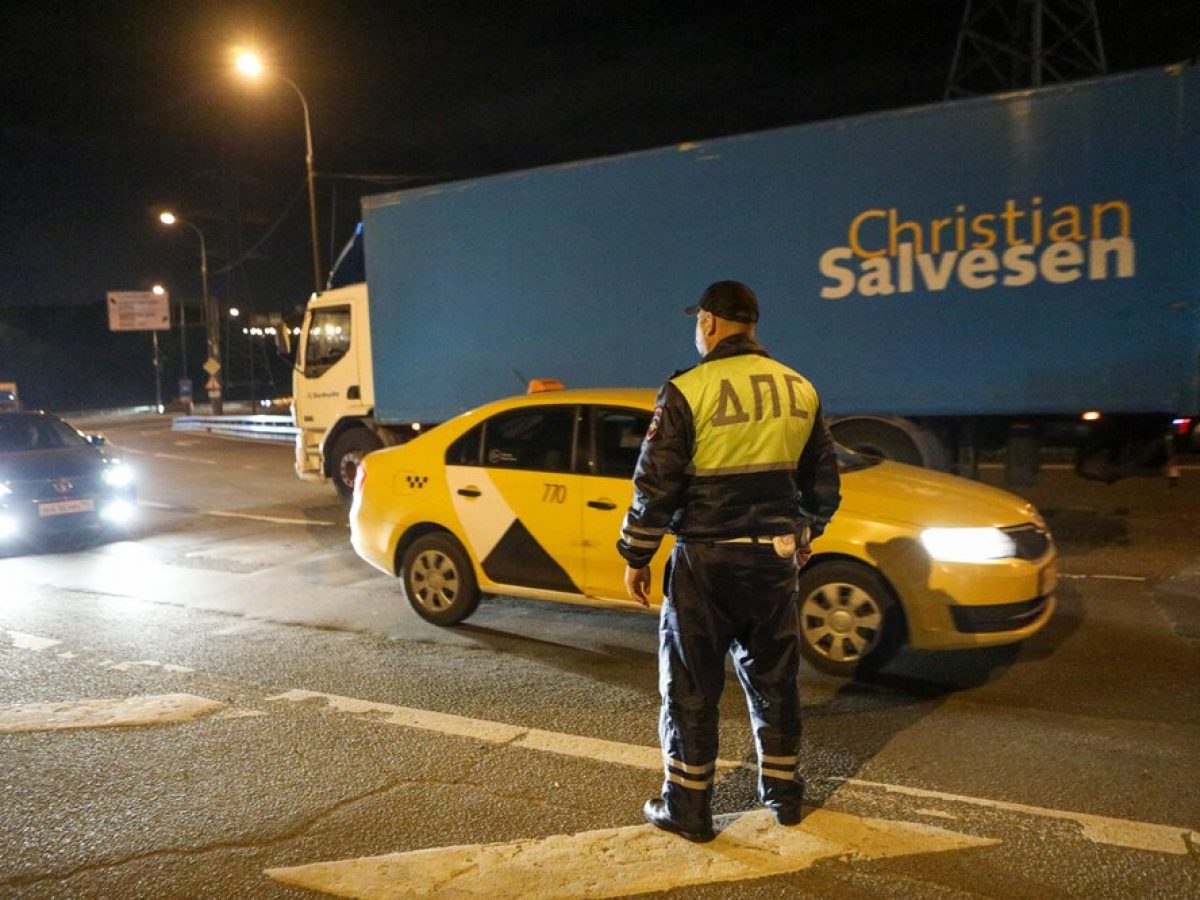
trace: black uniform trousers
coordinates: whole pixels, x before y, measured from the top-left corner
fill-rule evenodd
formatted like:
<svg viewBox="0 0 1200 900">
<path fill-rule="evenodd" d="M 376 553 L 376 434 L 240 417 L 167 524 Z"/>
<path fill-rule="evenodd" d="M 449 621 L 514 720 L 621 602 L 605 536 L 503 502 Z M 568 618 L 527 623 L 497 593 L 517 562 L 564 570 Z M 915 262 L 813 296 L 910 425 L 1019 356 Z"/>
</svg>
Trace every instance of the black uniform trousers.
<svg viewBox="0 0 1200 900">
<path fill-rule="evenodd" d="M 797 775 L 800 734 L 798 601 L 797 570 L 793 557 L 779 558 L 770 544 L 679 542 L 671 554 L 660 621 L 659 665 L 661 702 L 660 733 L 665 769 L 663 795 L 673 819 L 698 830 L 711 821 L 711 798 L 718 752 L 718 706 L 724 683 L 726 654 L 731 651 L 735 670 L 746 696 L 759 754 L 758 799 L 773 809 L 798 807 L 804 788 Z"/>
</svg>

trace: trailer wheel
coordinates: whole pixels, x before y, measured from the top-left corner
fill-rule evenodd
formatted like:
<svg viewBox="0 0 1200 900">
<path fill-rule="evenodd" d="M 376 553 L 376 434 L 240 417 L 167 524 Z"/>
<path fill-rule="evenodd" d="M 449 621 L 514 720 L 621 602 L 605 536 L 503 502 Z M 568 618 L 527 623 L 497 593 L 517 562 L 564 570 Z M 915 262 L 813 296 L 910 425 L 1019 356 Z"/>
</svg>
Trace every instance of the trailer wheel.
<svg viewBox="0 0 1200 900">
<path fill-rule="evenodd" d="M 445 626 L 456 624 L 468 618 L 478 607 L 481 597 L 470 560 L 457 540 L 445 533 L 429 533 L 418 538 L 405 550 L 401 563 L 401 575 L 406 595 L 414 611 L 422 618 L 434 624 Z"/>
<path fill-rule="evenodd" d="M 890 659 L 903 643 L 904 627 L 900 608 L 890 587 L 872 568 L 857 562 L 835 560 L 806 567 L 799 576 L 801 654 L 818 670 L 841 677 L 852 677 L 873 671 Z"/>
<path fill-rule="evenodd" d="M 353 492 L 359 463 L 364 456 L 373 451 L 381 448 L 384 444 L 367 428 L 355 427 L 341 434 L 335 442 L 331 462 L 331 473 L 334 486 L 344 505 L 349 506 L 353 498 Z"/>
<path fill-rule="evenodd" d="M 909 435 L 901 428 L 883 421 L 867 420 L 852 420 L 831 425 L 831 432 L 836 441 L 846 447 L 864 455 L 919 466 L 928 465 L 920 449 Z"/>
</svg>

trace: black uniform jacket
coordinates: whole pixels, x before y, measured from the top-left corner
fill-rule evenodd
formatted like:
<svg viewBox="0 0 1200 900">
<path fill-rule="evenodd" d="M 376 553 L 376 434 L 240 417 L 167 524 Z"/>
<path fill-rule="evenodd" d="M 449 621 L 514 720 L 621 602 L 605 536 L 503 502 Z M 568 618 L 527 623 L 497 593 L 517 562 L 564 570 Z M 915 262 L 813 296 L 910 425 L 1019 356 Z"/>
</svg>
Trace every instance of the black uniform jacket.
<svg viewBox="0 0 1200 900">
<path fill-rule="evenodd" d="M 652 422 L 641 447 L 633 481 L 634 493 L 617 548 L 629 565 L 638 568 L 648 564 L 668 529 L 683 541 L 715 541 L 739 537 L 764 537 L 793 533 L 808 525 L 813 538 L 821 534 L 840 503 L 840 482 L 835 445 L 823 417 L 816 391 L 804 378 L 775 360 L 749 335 L 736 335 L 722 341 L 694 368 L 677 373 L 660 389 Z"/>
</svg>

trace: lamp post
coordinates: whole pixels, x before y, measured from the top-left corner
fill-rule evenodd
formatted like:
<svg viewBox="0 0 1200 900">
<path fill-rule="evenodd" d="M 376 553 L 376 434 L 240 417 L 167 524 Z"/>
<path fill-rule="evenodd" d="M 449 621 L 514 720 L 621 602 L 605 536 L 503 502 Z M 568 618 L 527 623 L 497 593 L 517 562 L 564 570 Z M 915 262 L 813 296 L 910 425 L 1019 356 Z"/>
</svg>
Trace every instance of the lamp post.
<svg viewBox="0 0 1200 900">
<path fill-rule="evenodd" d="M 169 211 L 164 211 L 159 215 L 159 219 L 164 225 L 173 226 L 179 223 L 189 228 L 198 236 L 200 243 L 200 266 L 202 282 L 202 304 L 209 359 L 206 363 L 206 371 L 209 371 L 214 387 L 208 391 L 212 406 L 212 415 L 221 415 L 223 411 L 223 400 L 220 375 L 221 359 L 221 347 L 218 318 L 209 294 L 206 243 L 203 232 L 195 225 Z"/>
<path fill-rule="evenodd" d="M 276 71 L 271 71 L 273 75 L 289 86 L 299 98 L 302 107 L 306 144 L 306 163 L 307 183 L 312 249 L 311 247 L 315 291 L 320 292 L 322 288 L 314 173 L 313 160 L 313 146 L 309 107 L 305 96 L 296 83 L 286 76 Z M 261 78 L 265 71 L 262 61 L 255 53 L 245 52 L 239 55 L 236 61 L 236 68 L 245 78 L 254 79 Z"/>
</svg>

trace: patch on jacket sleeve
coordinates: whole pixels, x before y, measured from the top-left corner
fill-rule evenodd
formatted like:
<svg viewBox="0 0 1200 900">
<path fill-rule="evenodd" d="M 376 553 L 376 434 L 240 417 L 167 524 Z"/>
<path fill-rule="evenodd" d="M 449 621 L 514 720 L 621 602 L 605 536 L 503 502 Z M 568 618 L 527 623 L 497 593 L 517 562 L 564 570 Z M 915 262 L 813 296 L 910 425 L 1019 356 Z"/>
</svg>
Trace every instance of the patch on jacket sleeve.
<svg viewBox="0 0 1200 900">
<path fill-rule="evenodd" d="M 657 435 L 663 411 L 663 407 L 659 406 L 655 408 L 645 436 L 645 441 L 653 441 Z"/>
</svg>

